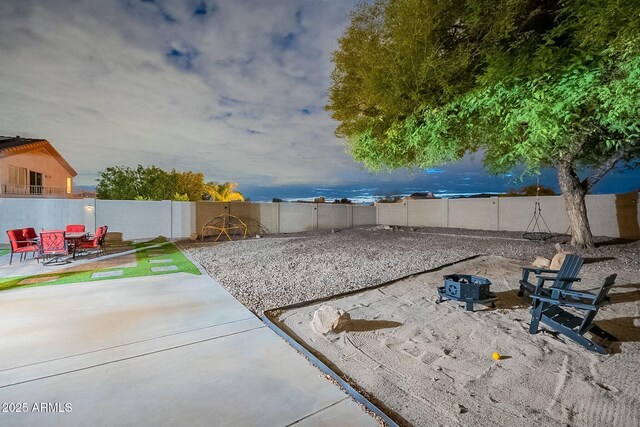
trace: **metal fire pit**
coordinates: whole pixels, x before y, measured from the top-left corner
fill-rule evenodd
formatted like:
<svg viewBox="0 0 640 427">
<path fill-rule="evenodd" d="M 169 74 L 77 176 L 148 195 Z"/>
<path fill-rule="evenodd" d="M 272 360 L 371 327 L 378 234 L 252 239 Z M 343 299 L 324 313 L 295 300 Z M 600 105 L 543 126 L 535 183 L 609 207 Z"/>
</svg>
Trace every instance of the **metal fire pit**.
<svg viewBox="0 0 640 427">
<path fill-rule="evenodd" d="M 438 287 L 439 301 L 454 300 L 466 303 L 466 311 L 473 311 L 473 307 L 475 303 L 484 304 L 491 304 L 492 307 L 495 307 L 496 295 L 490 292 L 490 288 L 491 282 L 487 279 L 479 276 L 460 274 L 455 274 L 451 275 L 444 275 L 444 287 Z"/>
</svg>

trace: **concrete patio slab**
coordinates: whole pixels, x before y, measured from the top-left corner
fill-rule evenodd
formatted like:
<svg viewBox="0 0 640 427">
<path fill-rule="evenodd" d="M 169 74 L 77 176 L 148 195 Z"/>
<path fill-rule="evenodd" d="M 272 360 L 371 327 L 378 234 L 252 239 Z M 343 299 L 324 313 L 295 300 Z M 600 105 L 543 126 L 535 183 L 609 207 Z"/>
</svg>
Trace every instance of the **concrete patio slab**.
<svg viewBox="0 0 640 427">
<path fill-rule="evenodd" d="M 207 276 L 196 276 L 184 273 L 73 284 L 8 290 L 0 292 L 0 311 L 2 318 L 0 325 L 0 370 L 15 367 L 18 359 L 21 365 L 36 363 L 55 358 L 64 357 L 157 337 L 184 332 L 199 328 L 256 317 Z"/>
<path fill-rule="evenodd" d="M 338 402 L 333 405 L 323 409 L 304 418 L 295 423 L 295 427 L 332 427 L 349 425 L 353 411 L 350 398 L 346 397 L 346 398 Z"/>
<path fill-rule="evenodd" d="M 151 354 L 180 347 L 192 345 L 265 327 L 256 317 L 247 319 L 199 328 L 188 331 L 172 333 L 167 335 L 116 345 L 94 350 L 32 363 L 24 365 L 19 363 L 15 366 L 4 370 L 0 370 L 0 384 L 6 386 L 30 382 L 36 380 L 61 374 L 108 364 L 128 359 L 133 353 L 137 356 Z"/>
<path fill-rule="evenodd" d="M 173 260 L 171 259 L 152 259 L 148 261 L 150 262 L 148 263 L 164 263 L 173 262 Z"/>
<path fill-rule="evenodd" d="M 112 270 L 114 271 L 97 272 L 92 274 L 90 278 L 98 278 L 115 277 L 122 276 L 123 274 L 123 270 Z"/>
<path fill-rule="evenodd" d="M 25 402 L 30 405 L 28 413 L 0 413 L 0 426 L 142 425 L 210 425 L 237 426 L 336 425 L 373 426 L 378 424 L 343 392 L 335 386 L 208 276 L 176 274 L 4 291 L 0 293 L 0 402 Z M 70 403 L 71 412 L 32 412 L 32 404 L 53 403 L 63 411 L 66 403 Z"/>
<path fill-rule="evenodd" d="M 151 271 L 154 272 L 161 272 L 174 271 L 178 270 L 178 267 L 175 265 L 171 265 L 169 266 L 163 266 L 155 267 L 151 267 Z"/>
</svg>

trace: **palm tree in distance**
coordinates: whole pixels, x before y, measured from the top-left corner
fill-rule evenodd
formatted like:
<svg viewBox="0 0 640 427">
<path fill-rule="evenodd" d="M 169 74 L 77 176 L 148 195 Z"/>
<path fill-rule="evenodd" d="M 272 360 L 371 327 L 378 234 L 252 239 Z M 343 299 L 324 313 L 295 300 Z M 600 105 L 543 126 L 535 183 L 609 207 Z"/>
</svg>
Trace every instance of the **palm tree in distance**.
<svg viewBox="0 0 640 427">
<path fill-rule="evenodd" d="M 205 193 L 209 196 L 212 201 L 226 202 L 235 201 L 245 201 L 244 197 L 241 193 L 233 190 L 239 185 L 236 183 L 230 182 L 226 182 L 222 184 L 215 182 L 208 182 L 205 186 Z"/>
</svg>

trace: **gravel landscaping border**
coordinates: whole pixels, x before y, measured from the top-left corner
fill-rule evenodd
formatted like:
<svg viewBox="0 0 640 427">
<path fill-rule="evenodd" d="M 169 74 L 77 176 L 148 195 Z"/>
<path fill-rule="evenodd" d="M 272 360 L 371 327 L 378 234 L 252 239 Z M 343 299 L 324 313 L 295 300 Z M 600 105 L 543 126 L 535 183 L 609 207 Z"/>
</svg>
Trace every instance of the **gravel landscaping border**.
<svg viewBox="0 0 640 427">
<path fill-rule="evenodd" d="M 265 310 L 289 305 L 376 285 L 476 255 L 485 254 L 497 255 L 516 259 L 527 265 L 538 255 L 550 258 L 555 254 L 554 242 L 534 242 L 523 240 L 519 233 L 443 228 L 422 228 L 370 226 L 333 231 L 324 230 L 218 243 L 180 241 L 178 245 L 204 267 L 210 276 L 217 280 L 236 298 L 255 313 L 260 314 Z M 575 251 L 586 258 L 583 275 L 588 276 L 589 271 L 604 269 L 615 271 L 640 271 L 640 241 L 632 242 L 608 238 L 597 238 L 598 247 L 591 251 Z M 571 247 L 562 245 L 568 251 L 573 251 Z"/>
</svg>

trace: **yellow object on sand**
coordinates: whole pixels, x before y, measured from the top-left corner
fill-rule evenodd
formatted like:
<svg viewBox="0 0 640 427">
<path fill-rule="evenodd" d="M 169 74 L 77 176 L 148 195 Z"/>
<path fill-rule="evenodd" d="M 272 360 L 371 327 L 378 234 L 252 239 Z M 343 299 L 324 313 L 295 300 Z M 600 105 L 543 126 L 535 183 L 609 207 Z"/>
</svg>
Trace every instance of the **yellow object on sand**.
<svg viewBox="0 0 640 427">
<path fill-rule="evenodd" d="M 501 359 L 501 355 L 497 352 L 495 352 L 492 354 L 492 358 L 495 360 L 499 360 Z"/>
</svg>

